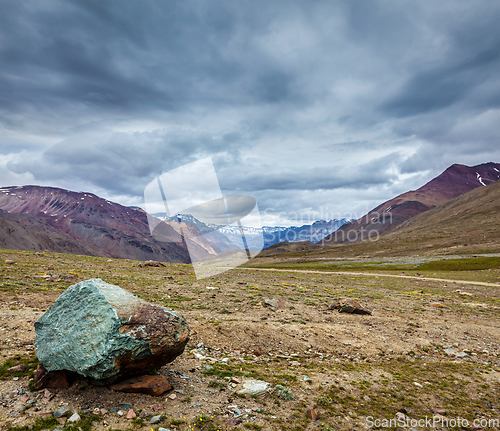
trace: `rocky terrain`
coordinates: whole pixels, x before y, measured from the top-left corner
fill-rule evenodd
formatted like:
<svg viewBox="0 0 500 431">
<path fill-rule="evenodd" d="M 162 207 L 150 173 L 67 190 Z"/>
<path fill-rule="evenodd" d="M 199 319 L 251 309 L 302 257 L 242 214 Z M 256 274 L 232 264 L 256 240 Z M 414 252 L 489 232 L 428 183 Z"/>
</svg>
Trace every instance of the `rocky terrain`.
<svg viewBox="0 0 500 431">
<path fill-rule="evenodd" d="M 2 348 L 0 363 L 0 424 L 4 430 L 192 430 L 354 430 L 367 429 L 375 420 L 392 419 L 402 421 L 394 429 L 432 429 L 418 420 L 435 421 L 440 430 L 452 429 L 453 423 L 442 422 L 460 417 L 470 421 L 471 426 L 461 429 L 498 430 L 500 390 L 500 335 L 499 268 L 466 271 L 404 270 L 392 268 L 365 273 L 360 269 L 335 273 L 242 268 L 199 281 L 195 279 L 190 266 L 171 263 L 164 267 L 150 266 L 138 261 L 49 253 L 3 250 L 0 254 L 0 328 Z M 97 277 L 121 287 L 150 302 L 183 313 L 191 330 L 191 338 L 184 353 L 171 363 L 156 371 L 168 379 L 172 389 L 160 396 L 111 391 L 107 386 L 93 386 L 85 378 L 75 377 L 70 388 L 33 390 L 32 374 L 38 363 L 35 355 L 34 324 L 67 287 L 80 281 Z M 341 313 L 330 306 L 342 299 L 356 299 L 371 315 Z M 240 389 L 250 378 L 268 383 L 264 396 L 243 395 Z M 25 371 L 13 371 L 8 368 L 25 364 Z"/>
</svg>

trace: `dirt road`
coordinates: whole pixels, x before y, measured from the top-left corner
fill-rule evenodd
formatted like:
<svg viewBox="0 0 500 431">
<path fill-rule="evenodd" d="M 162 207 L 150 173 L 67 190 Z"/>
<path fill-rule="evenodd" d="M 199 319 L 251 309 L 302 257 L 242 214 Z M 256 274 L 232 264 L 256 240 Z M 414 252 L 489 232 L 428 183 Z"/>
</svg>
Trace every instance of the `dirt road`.
<svg viewBox="0 0 500 431">
<path fill-rule="evenodd" d="M 344 275 L 356 276 L 363 275 L 368 276 L 387 277 L 411 279 L 452 283 L 467 285 L 478 285 L 492 287 L 500 287 L 500 284 L 496 283 L 483 282 L 479 281 L 459 280 L 436 278 L 416 276 L 377 273 L 363 272 L 326 271 L 303 270 L 289 269 L 265 268 L 248 268 L 240 267 L 239 270 L 264 271 L 268 271 L 291 272 L 309 274 L 321 274 Z"/>
</svg>

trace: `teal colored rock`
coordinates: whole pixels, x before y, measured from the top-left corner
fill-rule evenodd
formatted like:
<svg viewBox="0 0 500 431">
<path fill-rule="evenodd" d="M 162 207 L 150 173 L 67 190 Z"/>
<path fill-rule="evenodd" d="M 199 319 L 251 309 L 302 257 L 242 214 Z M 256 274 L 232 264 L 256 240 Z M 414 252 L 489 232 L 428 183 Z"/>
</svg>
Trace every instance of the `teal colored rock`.
<svg viewBox="0 0 500 431">
<path fill-rule="evenodd" d="M 162 307 L 153 305 L 114 285 L 109 284 L 100 279 L 90 279 L 71 286 L 64 292 L 35 324 L 37 357 L 48 371 L 68 370 L 93 379 L 95 383 L 108 384 L 124 378 L 147 373 L 172 361 L 183 352 L 185 346 L 189 340 L 189 327 L 181 314 Z"/>
</svg>

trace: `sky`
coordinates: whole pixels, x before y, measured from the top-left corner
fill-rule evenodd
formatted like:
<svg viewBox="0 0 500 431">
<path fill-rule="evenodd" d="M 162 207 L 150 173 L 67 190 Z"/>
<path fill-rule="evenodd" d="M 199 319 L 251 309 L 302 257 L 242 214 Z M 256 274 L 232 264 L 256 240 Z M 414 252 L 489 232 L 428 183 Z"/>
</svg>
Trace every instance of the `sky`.
<svg viewBox="0 0 500 431">
<path fill-rule="evenodd" d="M 297 225 L 318 219 L 357 218 L 380 203 L 406 191 L 416 189 L 454 163 L 470 165 L 500 160 L 500 3 L 496 0 L 444 0 L 440 1 L 362 0 L 248 0 L 129 0 L 37 1 L 0 0 L 0 187 L 31 184 L 91 192 L 121 204 L 143 206 L 145 187 L 162 173 L 211 156 L 223 195 L 240 194 L 255 198 L 264 225 Z"/>
</svg>

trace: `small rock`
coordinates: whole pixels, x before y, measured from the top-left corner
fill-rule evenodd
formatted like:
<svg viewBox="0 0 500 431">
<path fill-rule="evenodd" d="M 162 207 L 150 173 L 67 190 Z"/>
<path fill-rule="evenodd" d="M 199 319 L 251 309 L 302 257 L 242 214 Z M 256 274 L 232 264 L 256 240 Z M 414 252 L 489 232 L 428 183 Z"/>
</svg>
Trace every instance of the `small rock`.
<svg viewBox="0 0 500 431">
<path fill-rule="evenodd" d="M 152 424 L 157 424 L 161 422 L 163 417 L 162 415 L 156 415 L 152 417 L 151 417 L 149 421 L 151 425 Z"/>
<path fill-rule="evenodd" d="M 307 417 L 308 417 L 312 420 L 317 420 L 319 416 L 318 415 L 315 409 L 308 409 L 306 412 Z"/>
<path fill-rule="evenodd" d="M 210 371 L 214 369 L 215 368 L 209 365 L 204 365 L 203 368 L 208 371 Z"/>
<path fill-rule="evenodd" d="M 6 259 L 4 262 L 6 263 L 4 264 L 14 264 L 17 262 L 13 260 Z"/>
<path fill-rule="evenodd" d="M 270 384 L 266 382 L 259 380 L 251 379 L 247 379 L 235 388 L 235 392 L 239 395 L 246 395 L 252 397 L 262 397 L 267 393 L 270 388 Z"/>
<path fill-rule="evenodd" d="M 365 315 L 372 315 L 372 311 L 362 306 L 357 300 L 353 299 L 343 299 L 336 302 L 329 307 L 329 310 L 337 310 L 342 313 L 358 314 Z"/>
<path fill-rule="evenodd" d="M 231 418 L 233 419 L 229 419 L 228 424 L 231 426 L 237 426 L 243 422 L 239 419 Z"/>
<path fill-rule="evenodd" d="M 121 403 L 123 404 L 119 404 L 118 408 L 121 409 L 128 410 L 132 408 L 131 404 L 127 403 Z"/>
<path fill-rule="evenodd" d="M 423 387 L 420 383 L 416 382 L 413 382 L 415 386 L 417 386 L 419 388 L 423 388 Z"/>
<path fill-rule="evenodd" d="M 8 371 L 21 372 L 27 371 L 25 370 L 27 369 L 26 365 L 22 364 L 20 364 L 9 368 Z"/>
<path fill-rule="evenodd" d="M 143 393 L 154 396 L 158 396 L 172 389 L 170 384 L 165 376 L 161 375 L 151 376 L 146 374 L 145 376 L 135 377 L 109 386 L 110 390 L 131 393 Z"/>
<path fill-rule="evenodd" d="M 177 396 L 175 393 L 170 394 L 167 398 L 167 399 L 174 400 L 178 397 Z"/>
<path fill-rule="evenodd" d="M 140 414 L 140 418 L 146 418 L 150 416 L 150 413 L 146 410 L 142 410 Z"/>
<path fill-rule="evenodd" d="M 150 260 L 143 263 L 143 266 L 160 267 L 165 267 L 165 264 L 164 264 L 160 262 Z"/>
<path fill-rule="evenodd" d="M 160 412 L 164 410 L 164 407 L 162 406 L 154 406 L 153 409 L 154 412 Z"/>
<path fill-rule="evenodd" d="M 119 416 L 123 416 L 125 414 L 120 410 L 118 410 L 117 413 Z"/>
<path fill-rule="evenodd" d="M 59 408 L 53 413 L 54 418 L 55 417 L 58 418 L 62 417 L 68 413 L 66 412 L 70 411 L 66 408 L 63 407 Z"/>
<path fill-rule="evenodd" d="M 264 299 L 262 302 L 263 306 L 268 307 L 274 308 L 275 310 L 284 309 L 286 306 L 286 301 L 282 298 L 267 298 L 269 299 Z"/>
<path fill-rule="evenodd" d="M 116 413 L 118 412 L 118 408 L 112 408 L 108 411 L 111 413 Z"/>
<path fill-rule="evenodd" d="M 54 397 L 54 393 L 53 395 L 49 390 L 45 389 L 43 393 L 43 397 L 49 401 Z"/>
<path fill-rule="evenodd" d="M 80 420 L 81 418 L 78 413 L 74 413 L 68 420 L 68 422 L 76 422 Z"/>
<path fill-rule="evenodd" d="M 160 427 L 159 426 L 158 431 L 170 431 L 170 429 L 162 428 L 164 427 Z"/>
<path fill-rule="evenodd" d="M 240 384 L 241 382 L 241 380 L 235 377 L 231 377 L 230 381 L 231 383 Z"/>
<path fill-rule="evenodd" d="M 493 409 L 493 405 L 492 404 L 488 399 L 487 404 L 488 408 Z"/>
<path fill-rule="evenodd" d="M 34 376 L 34 385 L 35 389 L 49 388 L 56 389 L 69 388 L 69 383 L 67 379 L 66 371 L 62 370 L 49 372 L 45 368 L 42 363 L 39 363 Z"/>
<path fill-rule="evenodd" d="M 433 413 L 440 415 L 444 415 L 446 414 L 446 410 L 442 408 L 432 408 L 429 410 Z"/>
<path fill-rule="evenodd" d="M 129 409 L 126 415 L 126 419 L 131 419 L 136 417 L 136 415 L 133 409 Z"/>
</svg>

